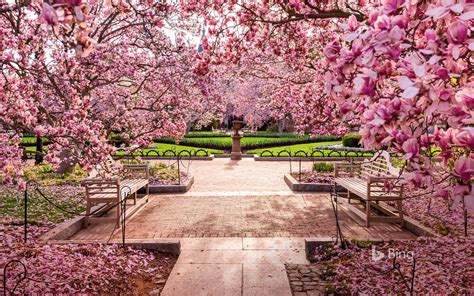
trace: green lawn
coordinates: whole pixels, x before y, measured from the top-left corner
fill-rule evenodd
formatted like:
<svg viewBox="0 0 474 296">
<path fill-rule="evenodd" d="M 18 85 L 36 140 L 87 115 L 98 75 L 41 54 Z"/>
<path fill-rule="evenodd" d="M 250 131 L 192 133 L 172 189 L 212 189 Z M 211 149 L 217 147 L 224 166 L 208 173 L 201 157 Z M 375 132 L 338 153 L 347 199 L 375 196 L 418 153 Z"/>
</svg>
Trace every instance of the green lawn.
<svg viewBox="0 0 474 296">
<path fill-rule="evenodd" d="M 294 156 L 298 151 L 302 151 L 306 152 L 309 157 L 313 151 L 313 149 L 319 146 L 334 145 L 341 144 L 341 141 L 332 141 L 330 142 L 326 142 L 312 143 L 292 145 L 263 149 L 256 149 L 247 151 L 247 153 L 252 154 L 256 154 L 260 156 L 263 151 L 271 151 L 273 154 L 273 156 L 277 156 L 280 151 L 286 150 L 290 151 L 291 155 Z M 331 150 L 322 150 L 324 155 L 318 154 L 314 156 L 339 156 L 341 155 L 333 153 L 330 155 Z M 264 152 L 263 157 L 267 157 L 272 156 L 269 152 Z M 282 152 L 279 156 L 288 156 L 288 153 Z M 304 153 L 298 153 L 298 156 L 305 156 Z M 370 156 L 372 155 L 366 152 L 366 156 Z M 340 152 L 343 153 L 345 152 Z"/>
<path fill-rule="evenodd" d="M 33 224 L 40 224 L 48 222 L 58 223 L 74 216 L 74 213 L 81 213 L 85 208 L 85 202 L 84 193 L 80 190 L 75 190 L 71 187 L 64 188 L 59 186 L 55 186 L 49 187 L 41 186 L 41 190 L 45 191 L 45 194 L 54 204 L 69 212 L 61 211 L 46 200 L 35 191 L 29 192 L 28 203 L 28 223 Z M 3 217 L 10 216 L 16 218 L 18 222 L 23 221 L 24 211 L 24 204 L 23 191 L 19 191 L 4 187 L 0 187 L 0 215 Z"/>
<path fill-rule="evenodd" d="M 161 157 L 166 151 L 166 155 L 173 156 L 172 150 L 177 154 L 181 153 L 182 156 L 188 156 L 187 152 L 181 152 L 186 150 L 191 152 L 193 157 L 195 155 L 196 151 L 201 150 L 196 156 L 206 156 L 202 150 L 207 151 L 209 155 L 214 154 L 221 154 L 225 153 L 222 150 L 192 147 L 188 146 L 178 145 L 162 143 L 156 143 L 151 145 L 147 149 L 143 149 L 143 154 L 150 156 L 156 156 L 155 151 L 159 151 L 158 152 Z M 120 156 L 124 155 L 124 151 L 119 151 L 114 155 Z M 139 156 L 141 155 L 140 151 L 133 154 L 135 156 Z"/>
</svg>

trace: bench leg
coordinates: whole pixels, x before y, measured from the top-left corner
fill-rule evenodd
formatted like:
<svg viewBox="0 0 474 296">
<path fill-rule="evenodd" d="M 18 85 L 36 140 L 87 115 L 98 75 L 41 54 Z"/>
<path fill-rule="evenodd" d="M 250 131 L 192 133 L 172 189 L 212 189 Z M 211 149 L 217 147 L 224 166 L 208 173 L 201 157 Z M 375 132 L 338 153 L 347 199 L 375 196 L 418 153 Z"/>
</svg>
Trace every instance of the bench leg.
<svg viewBox="0 0 474 296">
<path fill-rule="evenodd" d="M 367 200 L 366 205 L 366 227 L 369 228 L 370 226 L 370 211 L 371 205 L 369 200 Z"/>
<path fill-rule="evenodd" d="M 86 214 L 83 227 L 86 228 L 88 228 L 89 224 L 89 218 L 91 211 L 91 203 L 89 198 L 87 198 L 86 213 Z"/>
<path fill-rule="evenodd" d="M 135 192 L 134 195 L 134 205 L 136 205 L 137 201 L 137 192 Z"/>
<path fill-rule="evenodd" d="M 148 201 L 149 195 L 149 184 L 147 184 L 146 187 L 146 201 L 148 204 L 149 199 Z"/>
<path fill-rule="evenodd" d="M 400 226 L 403 228 L 405 225 L 403 213 L 402 202 L 402 200 L 398 200 L 397 203 L 397 207 L 399 214 L 400 222 Z"/>
</svg>

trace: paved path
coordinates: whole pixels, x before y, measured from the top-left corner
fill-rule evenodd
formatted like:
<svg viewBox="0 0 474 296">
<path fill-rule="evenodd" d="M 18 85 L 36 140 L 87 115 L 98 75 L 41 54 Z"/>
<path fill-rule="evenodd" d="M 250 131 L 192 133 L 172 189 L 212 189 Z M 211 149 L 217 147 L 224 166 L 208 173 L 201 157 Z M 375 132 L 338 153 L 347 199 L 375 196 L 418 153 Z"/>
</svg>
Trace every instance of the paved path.
<svg viewBox="0 0 474 296">
<path fill-rule="evenodd" d="M 182 246 L 182 252 L 163 291 L 164 295 L 291 295 L 284 263 L 305 264 L 304 237 L 332 237 L 335 233 L 335 220 L 328 194 L 296 194 L 289 190 L 283 179 L 284 174 L 289 172 L 289 162 L 257 162 L 252 159 L 233 161 L 226 159 L 215 159 L 211 161 L 193 161 L 189 169 L 196 182 L 188 193 L 182 194 L 152 196 L 149 204 L 128 221 L 125 235 L 129 239 L 180 238 Z M 365 239 L 376 238 L 388 239 L 415 238 L 412 234 L 392 224 L 374 222 L 370 228 L 364 227 L 365 223 L 341 208 L 339 214 L 343 233 L 349 238 Z M 71 239 L 90 241 L 105 241 L 113 230 L 113 224 L 99 224 L 79 232 Z M 312 162 L 303 162 L 303 169 L 310 169 Z M 114 238 L 119 239 L 122 235 L 117 231 Z M 293 169 L 297 169 L 297 163 L 293 163 Z"/>
<path fill-rule="evenodd" d="M 287 238 L 186 238 L 181 240 L 182 251 L 175 266 L 172 271 L 162 292 L 163 296 L 187 295 L 191 296 L 204 295 L 284 295 L 291 296 L 291 290 L 286 274 L 285 263 L 300 264 L 308 263 L 305 258 L 304 239 Z"/>
<path fill-rule="evenodd" d="M 283 175 L 290 172 L 290 162 L 284 161 L 279 162 L 269 161 L 256 161 L 252 158 L 245 158 L 239 161 L 234 161 L 227 158 L 218 158 L 211 161 L 183 161 L 185 165 L 190 164 L 189 171 L 195 178 L 195 183 L 192 188 L 191 194 L 199 192 L 225 194 L 238 192 L 244 194 L 261 194 L 267 192 L 282 192 L 290 194 L 291 192 L 283 180 Z M 302 169 L 308 169 L 312 166 L 312 162 L 302 162 Z M 294 172 L 298 169 L 298 162 L 292 162 L 292 168 Z"/>
</svg>

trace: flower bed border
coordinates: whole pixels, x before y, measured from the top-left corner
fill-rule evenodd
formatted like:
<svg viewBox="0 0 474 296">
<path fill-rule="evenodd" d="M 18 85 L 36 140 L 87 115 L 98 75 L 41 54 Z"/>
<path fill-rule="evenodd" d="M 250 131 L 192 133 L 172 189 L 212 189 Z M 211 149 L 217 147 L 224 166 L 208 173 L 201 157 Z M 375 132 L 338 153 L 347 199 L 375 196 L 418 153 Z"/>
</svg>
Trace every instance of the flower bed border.
<svg viewBox="0 0 474 296">
<path fill-rule="evenodd" d="M 192 186 L 194 182 L 194 176 L 192 176 L 188 181 L 186 184 L 178 185 L 149 185 L 149 193 L 151 194 L 172 193 L 183 193 L 189 191 Z"/>
<path fill-rule="evenodd" d="M 151 155 L 149 156 L 113 156 L 111 157 L 115 160 L 126 159 L 134 159 L 139 158 L 149 160 L 175 160 L 178 158 L 175 156 L 161 156 Z M 211 161 L 215 158 L 217 158 L 215 156 L 220 154 L 215 154 L 217 155 L 203 156 L 186 156 L 184 155 L 180 157 L 181 159 L 186 160 L 194 160 Z"/>
<path fill-rule="evenodd" d="M 307 156 L 309 157 L 303 156 L 291 156 L 293 157 L 285 156 L 273 156 L 275 157 L 269 156 L 258 156 L 256 153 L 254 156 L 254 160 L 257 161 L 294 161 L 296 162 L 300 160 L 303 161 L 347 161 L 351 159 L 356 160 L 360 160 L 369 159 L 372 157 L 349 157 L 351 158 L 345 157 L 315 157 Z"/>
<path fill-rule="evenodd" d="M 304 191 L 309 192 L 307 191 L 318 192 L 331 192 L 333 187 L 333 185 L 332 184 L 324 183 L 301 183 L 297 181 L 294 177 L 289 174 L 285 174 L 284 177 L 285 182 L 289 187 L 292 191 Z M 343 188 L 339 186 L 338 185 L 338 190 L 343 190 Z"/>
</svg>

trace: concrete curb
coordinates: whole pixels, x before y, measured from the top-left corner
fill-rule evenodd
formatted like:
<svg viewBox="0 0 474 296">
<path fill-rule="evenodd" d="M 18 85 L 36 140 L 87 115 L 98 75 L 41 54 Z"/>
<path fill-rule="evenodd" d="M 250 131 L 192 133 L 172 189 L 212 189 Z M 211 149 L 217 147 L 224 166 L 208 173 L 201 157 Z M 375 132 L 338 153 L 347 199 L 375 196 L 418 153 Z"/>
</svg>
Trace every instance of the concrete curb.
<svg viewBox="0 0 474 296">
<path fill-rule="evenodd" d="M 231 154 L 227 153 L 223 154 L 217 154 L 213 155 L 215 159 L 216 158 L 230 158 L 231 156 Z M 243 158 L 253 158 L 256 156 L 253 154 L 244 154 L 244 153 L 240 156 Z"/>
<path fill-rule="evenodd" d="M 131 239 L 125 241 L 125 246 L 143 249 L 150 250 L 154 250 L 159 252 L 172 254 L 175 255 L 179 255 L 181 250 L 180 241 L 175 239 L 161 239 L 139 240 Z M 122 242 L 119 240 L 113 240 L 108 243 L 97 241 L 71 240 L 53 240 L 45 243 L 52 245 L 77 244 L 113 244 L 122 245 Z"/>
<path fill-rule="evenodd" d="M 317 161 L 347 161 L 348 159 L 357 160 L 369 159 L 371 157 L 354 157 L 350 158 L 344 157 L 301 157 L 301 161 L 306 161 L 304 162 L 312 161 L 310 162 Z M 277 157 L 273 156 L 261 156 L 255 155 L 254 158 L 255 161 L 295 161 L 295 162 L 300 160 L 300 157 L 293 157 L 283 156 Z"/>
<path fill-rule="evenodd" d="M 147 160 L 176 160 L 176 156 L 163 157 L 161 156 L 138 156 L 134 157 L 130 156 L 126 156 L 121 157 L 113 156 L 114 161 L 115 160 L 120 159 L 134 159 L 138 157 Z M 184 160 L 196 160 L 211 161 L 214 159 L 215 155 L 211 155 L 209 156 L 192 156 L 190 157 L 186 156 L 182 156 L 181 159 Z"/>
<path fill-rule="evenodd" d="M 437 237 L 441 237 L 441 235 L 437 233 L 432 229 L 428 227 L 423 225 L 418 221 L 411 218 L 405 215 L 404 216 L 405 224 L 404 228 L 410 231 L 418 236 Z M 380 203 L 386 208 L 391 211 L 395 211 L 396 209 L 389 205 L 384 202 Z"/>
<path fill-rule="evenodd" d="M 181 193 L 189 191 L 189 190 L 192 186 L 194 182 L 194 177 L 191 177 L 186 184 L 180 185 L 150 185 L 149 188 L 149 192 L 152 193 Z"/>
<path fill-rule="evenodd" d="M 52 240 L 64 240 L 69 238 L 82 229 L 85 220 L 84 216 L 79 216 L 66 221 L 61 223 L 57 226 L 40 237 L 39 241 L 41 245 L 45 243 Z M 94 212 L 102 208 L 105 204 L 103 205 L 97 205 L 91 208 L 91 211 Z M 80 214 L 85 215 L 86 213 L 85 211 Z"/>
<path fill-rule="evenodd" d="M 292 191 L 302 191 L 309 192 L 307 191 L 316 192 L 331 192 L 333 187 L 331 184 L 319 183 L 300 183 L 294 178 L 289 174 L 285 174 L 284 179 L 286 183 Z M 338 190 L 342 190 L 343 188 L 339 186 L 338 185 Z"/>
</svg>

